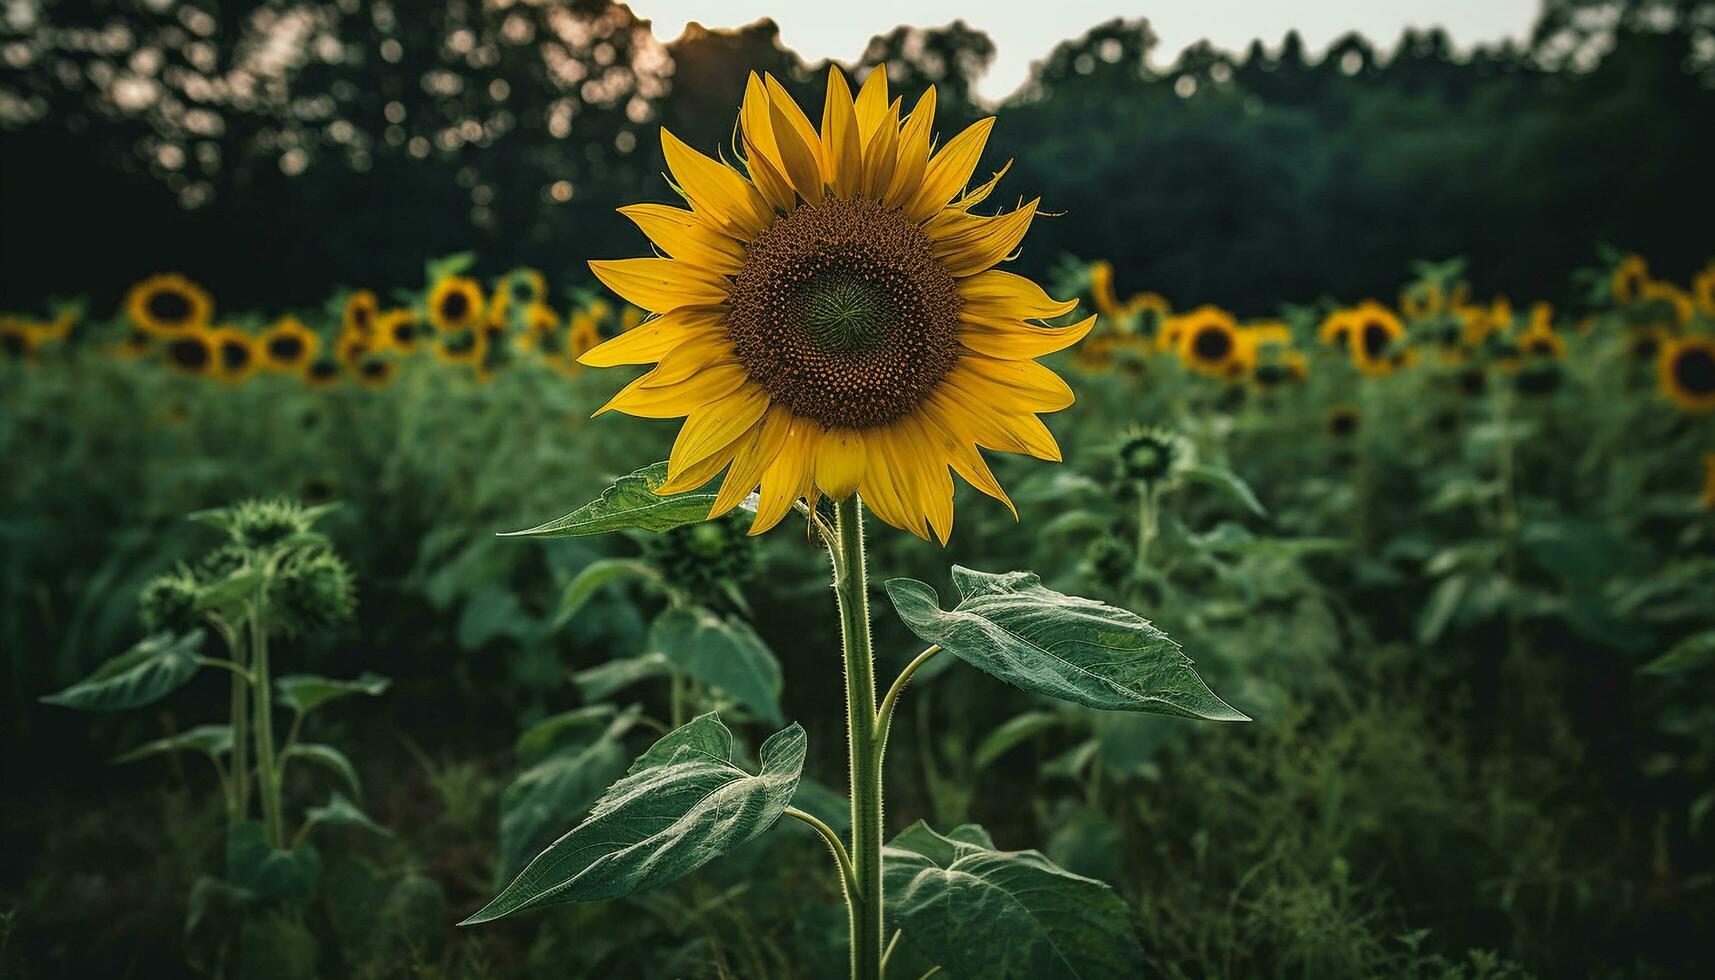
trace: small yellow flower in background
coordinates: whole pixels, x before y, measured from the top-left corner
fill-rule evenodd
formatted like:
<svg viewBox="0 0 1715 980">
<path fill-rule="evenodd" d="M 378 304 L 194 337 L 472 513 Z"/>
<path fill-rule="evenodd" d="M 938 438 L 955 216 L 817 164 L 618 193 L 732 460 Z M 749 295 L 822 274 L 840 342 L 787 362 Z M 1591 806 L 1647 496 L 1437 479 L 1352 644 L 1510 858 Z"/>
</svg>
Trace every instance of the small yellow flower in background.
<svg viewBox="0 0 1715 980">
<path fill-rule="evenodd" d="M 1564 356 L 1565 340 L 1552 328 L 1552 305 L 1540 302 L 1532 306 L 1529 327 L 1518 338 L 1518 347 L 1523 356 L 1541 359 L 1559 359 Z"/>
<path fill-rule="evenodd" d="M 1616 303 L 1623 304 L 1631 303 L 1639 298 L 1643 285 L 1649 281 L 1648 265 L 1642 257 L 1634 254 L 1628 254 L 1622 258 L 1613 271 L 1610 280 L 1610 290 L 1612 298 Z"/>
<path fill-rule="evenodd" d="M 436 282 L 430 290 L 427 302 L 429 321 L 439 332 L 448 333 L 471 329 L 483 319 L 484 301 L 481 286 L 473 279 L 461 276 L 447 276 Z"/>
<path fill-rule="evenodd" d="M 116 351 L 120 357 L 128 359 L 136 359 L 149 353 L 153 347 L 154 335 L 137 327 L 132 327 L 127 331 L 124 339 L 116 347 Z"/>
<path fill-rule="evenodd" d="M 342 321 L 343 330 L 348 334 L 355 334 L 366 339 L 371 336 L 379 310 L 379 302 L 376 295 L 372 290 L 362 289 L 352 293 L 348 298 L 344 306 Z"/>
<path fill-rule="evenodd" d="M 39 341 L 52 342 L 61 342 L 69 338 L 80 318 L 78 309 L 67 309 L 59 311 L 52 319 L 31 324 L 31 330 Z"/>
<path fill-rule="evenodd" d="M 175 274 L 162 274 L 149 277 L 131 288 L 127 296 L 125 307 L 127 315 L 133 324 L 151 333 L 162 336 L 174 336 L 208 326 L 213 312 L 213 303 L 208 293 L 185 277 Z"/>
<path fill-rule="evenodd" d="M 0 354 L 9 360 L 19 361 L 31 358 L 35 355 L 37 347 L 37 338 L 26 321 L 18 317 L 8 315 L 0 317 Z"/>
<path fill-rule="evenodd" d="M 258 369 L 261 359 L 261 354 L 255 341 L 246 331 L 234 326 L 223 326 L 210 331 L 209 335 L 214 351 L 214 362 L 210 374 L 219 381 L 236 384 L 249 379 Z"/>
<path fill-rule="evenodd" d="M 299 373 L 320 351 L 321 338 L 295 317 L 287 316 L 279 320 L 262 335 L 259 341 L 262 365 L 269 370 L 282 373 Z"/>
<path fill-rule="evenodd" d="M 1232 314 L 1219 307 L 1207 304 L 1172 318 L 1164 326 L 1164 331 L 1177 337 L 1177 353 L 1186 366 L 1214 377 L 1230 377 L 1231 366 L 1238 354 L 1238 326 Z"/>
<path fill-rule="evenodd" d="M 1037 415 L 1069 407 L 1073 393 L 1057 375 L 1034 360 L 1082 340 L 1095 318 L 1061 329 L 1038 324 L 1074 310 L 1076 302 L 1054 302 L 1032 281 L 994 268 L 1016 250 L 1036 213 L 1036 200 L 992 217 L 971 213 L 992 191 L 1001 174 L 966 192 L 994 121 L 980 120 L 931 152 L 936 94 L 931 88 L 905 118 L 887 92 L 886 71 L 876 67 L 855 99 L 839 69 L 830 69 L 819 132 L 774 78 L 750 76 L 740 115 L 738 169 L 660 133 L 666 162 L 690 209 L 643 203 L 620 209 L 668 256 L 590 263 L 595 275 L 619 295 L 657 315 L 581 356 L 585 365 L 655 364 L 602 408 L 652 418 L 684 418 L 660 493 L 690 490 L 726 472 L 711 515 L 725 514 L 761 487 L 752 534 L 774 527 L 800 498 L 861 496 L 881 520 L 924 537 L 948 538 L 953 520 L 951 469 L 984 493 L 1011 504 L 981 455 L 981 447 L 1059 460 L 1060 449 Z"/>
<path fill-rule="evenodd" d="M 397 308 L 384 311 L 377 315 L 375 332 L 378 349 L 407 354 L 415 352 L 420 345 L 424 332 L 421 327 L 420 319 L 416 311 L 408 308 Z"/>
<path fill-rule="evenodd" d="M 1660 391 L 1673 403 L 1684 411 L 1698 413 L 1715 410 L 1715 338 L 1704 336 L 1669 338 L 1662 344 L 1657 362 L 1657 372 Z"/>
<path fill-rule="evenodd" d="M 372 353 L 361 358 L 352 371 L 360 384 L 370 388 L 379 388 L 387 386 L 395 379 L 397 371 L 397 361 L 388 355 Z"/>
<path fill-rule="evenodd" d="M 1396 346 L 1405 334 L 1404 324 L 1393 311 L 1375 300 L 1366 300 L 1350 311 L 1351 326 L 1348 335 L 1353 362 L 1360 372 L 1372 376 L 1382 376 L 1410 363 L 1409 357 L 1402 360 Z"/>
<path fill-rule="evenodd" d="M 1425 319 L 1439 314 L 1443 309 L 1445 300 L 1441 288 L 1436 282 L 1425 280 L 1405 287 L 1400 294 L 1400 312 L 1409 320 Z"/>
<path fill-rule="evenodd" d="M 455 332 L 445 333 L 437 338 L 433 348 L 436 358 L 445 363 L 462 366 L 480 366 L 486 357 L 486 336 L 483 330 L 466 328 Z"/>
<path fill-rule="evenodd" d="M 1653 302 L 1661 308 L 1661 324 L 1676 330 L 1688 324 L 1695 311 L 1694 301 L 1686 291 L 1671 283 L 1652 280 L 1642 285 L 1638 298 L 1639 302 Z"/>
<path fill-rule="evenodd" d="M 312 359 L 306 364 L 301 376 L 305 385 L 312 388 L 326 388 L 337 382 L 342 374 L 339 362 L 331 356 L 323 355 Z"/>
<path fill-rule="evenodd" d="M 340 363 L 349 370 L 354 370 L 359 361 L 366 357 L 377 349 L 377 345 L 366 333 L 348 329 L 338 340 L 335 345 L 335 356 Z"/>
<path fill-rule="evenodd" d="M 1691 293 L 1697 305 L 1706 316 L 1715 317 L 1715 259 L 1712 259 L 1693 279 Z"/>
<path fill-rule="evenodd" d="M 178 373 L 194 376 L 210 376 L 215 372 L 216 354 L 212 332 L 203 328 L 196 328 L 167 339 L 162 348 L 163 361 L 172 370 Z"/>
<path fill-rule="evenodd" d="M 1318 327 L 1317 333 L 1319 342 L 1328 346 L 1350 347 L 1350 332 L 1355 323 L 1351 310 L 1341 309 L 1329 313 Z"/>
<path fill-rule="evenodd" d="M 544 303 L 537 302 L 530 305 L 525 311 L 525 324 L 528 331 L 538 334 L 556 330 L 560 325 L 560 318 L 558 313 Z"/>
</svg>

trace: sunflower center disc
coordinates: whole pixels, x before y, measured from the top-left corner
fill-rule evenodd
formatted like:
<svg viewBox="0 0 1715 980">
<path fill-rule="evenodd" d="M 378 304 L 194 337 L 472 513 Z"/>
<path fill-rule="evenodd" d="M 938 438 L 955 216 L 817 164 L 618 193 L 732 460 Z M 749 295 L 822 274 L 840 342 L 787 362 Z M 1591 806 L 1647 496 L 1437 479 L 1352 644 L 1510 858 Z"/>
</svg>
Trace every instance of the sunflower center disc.
<svg viewBox="0 0 1715 980">
<path fill-rule="evenodd" d="M 863 199 L 828 199 L 816 205 L 800 207 L 750 243 L 745 263 L 732 282 L 726 326 L 736 354 L 751 378 L 792 413 L 832 427 L 865 428 L 889 424 L 912 411 L 958 362 L 957 325 L 962 302 L 954 279 L 936 258 L 924 233 L 900 213 Z"/>
<path fill-rule="evenodd" d="M 1679 353 L 1674 364 L 1674 375 L 1678 383 L 1685 391 L 1700 396 L 1705 396 L 1715 392 L 1715 355 L 1706 350 L 1693 348 Z"/>
<path fill-rule="evenodd" d="M 189 318 L 191 311 L 190 302 L 180 293 L 164 290 L 150 295 L 147 302 L 147 308 L 151 316 L 157 320 L 168 323 L 177 323 Z"/>
</svg>

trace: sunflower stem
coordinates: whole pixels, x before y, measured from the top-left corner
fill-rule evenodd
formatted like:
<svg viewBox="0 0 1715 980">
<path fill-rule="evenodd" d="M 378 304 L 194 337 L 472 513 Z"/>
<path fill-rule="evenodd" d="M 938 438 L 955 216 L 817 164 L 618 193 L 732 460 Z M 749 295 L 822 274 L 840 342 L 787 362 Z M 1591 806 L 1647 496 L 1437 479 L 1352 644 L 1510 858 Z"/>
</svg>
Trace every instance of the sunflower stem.
<svg viewBox="0 0 1715 980">
<path fill-rule="evenodd" d="M 272 720 L 271 687 L 267 637 L 266 585 L 258 593 L 251 616 L 253 666 L 252 671 L 252 693 L 255 716 L 255 743 L 259 793 L 267 837 L 273 849 L 283 850 L 285 846 L 284 821 L 281 800 L 280 771 L 276 761 L 275 744 Z"/>
<path fill-rule="evenodd" d="M 881 854 L 883 829 L 882 741 L 876 703 L 861 506 L 856 493 L 837 503 L 835 527 L 838 549 L 833 551 L 833 580 L 841 620 L 844 669 L 848 707 L 848 738 L 852 836 L 852 882 L 847 891 L 851 947 L 850 963 L 852 980 L 880 980 L 884 946 L 882 860 Z"/>
<path fill-rule="evenodd" d="M 1150 550 L 1159 532 L 1159 511 L 1156 485 L 1152 480 L 1138 485 L 1139 505 L 1139 525 L 1136 562 L 1136 571 L 1141 576 L 1147 569 Z"/>
<path fill-rule="evenodd" d="M 228 800 L 229 824 L 236 824 L 248 817 L 250 790 L 249 735 L 249 701 L 251 682 L 248 666 L 248 658 L 241 630 L 235 630 L 222 620 L 215 620 L 214 624 L 226 643 L 233 668 L 230 695 L 230 723 L 232 739 L 230 778 L 228 782 Z"/>
</svg>

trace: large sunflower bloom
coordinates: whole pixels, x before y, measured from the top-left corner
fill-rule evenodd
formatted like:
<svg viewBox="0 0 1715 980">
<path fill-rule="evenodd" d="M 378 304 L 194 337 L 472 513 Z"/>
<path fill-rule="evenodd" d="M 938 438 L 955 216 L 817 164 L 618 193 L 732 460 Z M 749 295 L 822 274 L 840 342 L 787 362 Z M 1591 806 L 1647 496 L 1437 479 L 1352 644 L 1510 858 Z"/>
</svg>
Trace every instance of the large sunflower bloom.
<svg viewBox="0 0 1715 980">
<path fill-rule="evenodd" d="M 754 534 L 776 525 L 799 498 L 845 498 L 857 491 L 880 519 L 921 536 L 948 539 L 953 519 L 951 469 L 978 489 L 1012 506 L 978 450 L 985 448 L 1059 460 L 1061 451 L 1037 414 L 1061 410 L 1074 401 L 1068 385 L 1033 359 L 1077 343 L 1095 320 L 1056 330 L 1033 322 L 1069 313 L 1077 303 L 1052 301 L 1036 283 L 993 267 L 1016 250 L 1037 210 L 1037 201 L 994 217 L 974 214 L 1001 174 L 966 193 L 994 120 L 980 120 L 931 153 L 935 98 L 931 88 L 908 116 L 888 95 L 885 68 L 876 67 L 855 99 L 838 69 L 830 70 L 819 132 L 774 79 L 749 77 L 734 148 L 743 170 L 703 155 L 662 130 L 665 161 L 690 210 L 646 203 L 621 208 L 667 256 L 590 263 L 597 277 L 622 297 L 658 315 L 581 356 L 585 365 L 656 364 L 602 408 L 655 419 L 684 417 L 659 493 L 690 490 L 727 471 L 710 516 L 726 514 L 760 486 Z"/>
<path fill-rule="evenodd" d="M 1667 339 L 1661 347 L 1657 363 L 1658 380 L 1662 394 L 1684 411 L 1701 413 L 1715 410 L 1715 339 L 1703 335 Z"/>
<path fill-rule="evenodd" d="M 214 305 L 208 293 L 190 280 L 175 274 L 162 274 L 150 277 L 134 285 L 127 295 L 126 310 L 131 322 L 142 329 L 159 336 L 177 336 L 208 326 Z"/>
</svg>

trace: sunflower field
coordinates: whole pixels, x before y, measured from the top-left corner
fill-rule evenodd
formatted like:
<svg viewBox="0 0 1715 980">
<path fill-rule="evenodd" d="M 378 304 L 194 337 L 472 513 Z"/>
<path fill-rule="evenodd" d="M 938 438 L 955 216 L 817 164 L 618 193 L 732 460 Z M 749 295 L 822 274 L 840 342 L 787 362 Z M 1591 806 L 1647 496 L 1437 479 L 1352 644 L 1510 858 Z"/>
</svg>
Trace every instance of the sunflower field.
<svg viewBox="0 0 1715 980">
<path fill-rule="evenodd" d="M 1236 57 L 1199 44 L 1163 70 L 1147 21 L 1113 20 L 1053 49 L 1018 95 L 987 105 L 971 89 L 995 46 L 965 23 L 877 36 L 854 63 L 807 65 L 766 22 L 660 42 L 624 5 L 596 4 L 382 4 L 14 4 L 0 40 L 4 294 L 0 307 L 1 977 L 476 978 L 1669 978 L 1715 970 L 1715 236 L 1707 167 L 1715 141 L 1715 6 L 1547 2 L 1527 47 L 1454 52 L 1440 32 L 1408 33 L 1388 55 L 1353 35 L 1310 57 L 1296 35 Z"/>
</svg>

